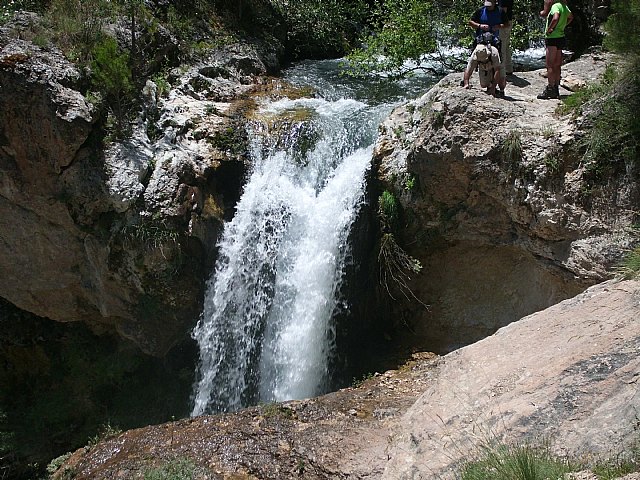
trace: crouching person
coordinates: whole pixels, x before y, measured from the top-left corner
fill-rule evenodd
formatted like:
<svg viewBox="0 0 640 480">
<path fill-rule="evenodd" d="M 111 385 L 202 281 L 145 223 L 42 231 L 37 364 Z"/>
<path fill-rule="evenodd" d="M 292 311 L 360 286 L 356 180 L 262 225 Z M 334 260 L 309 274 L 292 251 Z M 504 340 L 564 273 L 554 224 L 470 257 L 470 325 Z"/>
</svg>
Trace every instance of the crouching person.
<svg viewBox="0 0 640 480">
<path fill-rule="evenodd" d="M 481 87 L 486 89 L 486 93 L 494 95 L 504 96 L 504 85 L 501 84 L 500 67 L 500 58 L 498 50 L 492 43 L 491 33 L 484 35 L 481 43 L 476 46 L 471 55 L 464 73 L 463 82 L 464 88 L 470 89 L 469 81 L 474 71 L 478 69 Z M 501 89 L 496 91 L 497 85 L 500 85 Z"/>
</svg>

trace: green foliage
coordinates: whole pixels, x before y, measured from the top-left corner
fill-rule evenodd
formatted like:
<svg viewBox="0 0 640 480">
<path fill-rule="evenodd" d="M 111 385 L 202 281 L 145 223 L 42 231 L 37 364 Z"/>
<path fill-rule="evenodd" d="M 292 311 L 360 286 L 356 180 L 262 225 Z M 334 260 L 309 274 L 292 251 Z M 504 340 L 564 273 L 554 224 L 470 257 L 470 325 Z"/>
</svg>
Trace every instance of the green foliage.
<svg viewBox="0 0 640 480">
<path fill-rule="evenodd" d="M 246 145 L 247 139 L 245 130 L 237 125 L 235 126 L 229 126 L 224 129 L 215 132 L 212 137 L 208 138 L 209 143 L 215 148 L 223 152 L 234 155 L 242 155 L 246 150 Z"/>
<path fill-rule="evenodd" d="M 119 231 L 123 238 L 128 245 L 144 245 L 149 250 L 159 248 L 168 243 L 177 244 L 179 240 L 179 235 L 177 231 L 163 222 L 142 222 L 134 224 L 126 225 Z"/>
<path fill-rule="evenodd" d="M 412 191 L 416 188 L 417 182 L 417 178 L 415 174 L 408 174 L 406 178 L 404 183 L 404 187 L 405 191 L 411 192 Z"/>
<path fill-rule="evenodd" d="M 545 448 L 538 448 L 527 445 L 488 445 L 484 446 L 481 456 L 476 460 L 468 462 L 462 469 L 460 480 L 545 480 L 563 478 L 564 474 L 573 471 L 567 462 L 554 456 Z"/>
<path fill-rule="evenodd" d="M 153 76 L 153 81 L 158 89 L 157 94 L 158 97 L 166 97 L 171 90 L 171 85 L 167 79 L 166 75 L 161 73 L 157 73 L 157 74 Z"/>
<path fill-rule="evenodd" d="M 364 384 L 366 382 L 376 376 L 372 373 L 368 373 L 366 374 L 365 374 L 359 378 L 353 378 L 352 383 L 352 387 L 354 388 L 358 388 Z"/>
<path fill-rule="evenodd" d="M 65 54 L 69 59 L 85 63 L 90 60 L 92 51 L 104 36 L 103 29 L 106 22 L 113 17 L 116 11 L 116 4 L 107 0 L 52 0 L 45 16 L 46 30 L 51 39 Z"/>
<path fill-rule="evenodd" d="M 289 419 L 294 417 L 294 411 L 290 408 L 285 406 L 280 403 L 275 402 L 271 402 L 263 405 L 261 405 L 261 409 L 262 415 L 268 418 L 271 417 L 278 417 L 289 418 Z"/>
<path fill-rule="evenodd" d="M 560 169 L 562 162 L 561 157 L 560 159 L 559 153 L 554 151 L 548 154 L 544 158 L 544 164 L 547 169 L 549 173 L 557 173 Z"/>
<path fill-rule="evenodd" d="M 585 106 L 593 100 L 610 93 L 615 83 L 619 76 L 619 68 L 612 65 L 608 65 L 600 81 L 593 83 L 562 99 L 562 105 L 558 108 L 558 113 L 563 114 L 572 114 L 575 116 L 582 114 Z"/>
<path fill-rule="evenodd" d="M 400 216 L 400 205 L 394 194 L 385 189 L 378 199 L 378 217 L 381 224 L 382 234 L 378 256 L 379 274 L 379 282 L 391 298 L 395 298 L 392 292 L 397 290 L 408 299 L 413 299 L 424 305 L 415 295 L 408 284 L 414 274 L 420 273 L 422 266 L 418 260 L 411 256 L 397 243 L 395 233 L 398 227 Z"/>
<path fill-rule="evenodd" d="M 128 129 L 126 118 L 127 108 L 132 99 L 133 88 L 132 75 L 128 55 L 119 50 L 116 40 L 110 37 L 106 37 L 93 48 L 92 75 L 92 81 L 94 88 L 104 94 L 115 118 L 116 136 L 119 137 L 126 133 Z"/>
<path fill-rule="evenodd" d="M 466 53 L 459 57 L 453 57 L 443 50 L 450 46 L 471 46 L 475 32 L 468 25 L 468 21 L 481 4 L 474 0 L 379 0 L 371 10 L 370 21 L 373 32 L 366 32 L 362 40 L 363 47 L 354 50 L 349 54 L 346 72 L 352 75 L 364 76 L 374 73 L 382 73 L 392 78 L 403 77 L 416 70 L 436 70 L 461 68 L 466 62 Z M 535 40 L 540 41 L 541 22 L 537 15 L 540 8 L 540 2 L 536 0 L 524 0 L 514 4 L 514 15 L 518 20 L 513 27 L 511 35 L 513 48 L 526 48 Z M 438 53 L 435 57 L 440 65 L 432 67 L 418 64 L 425 54 Z"/>
<path fill-rule="evenodd" d="M 295 0 L 270 0 L 275 9 L 284 19 L 287 25 L 287 42 L 294 58 L 323 58 L 329 56 L 338 56 L 344 54 L 352 43 L 357 31 L 367 12 L 366 2 L 362 0 Z"/>
<path fill-rule="evenodd" d="M 585 167 L 590 183 L 598 182 L 614 171 L 622 171 L 640 163 L 640 117 L 636 114 L 640 106 L 640 60 L 633 58 L 621 66 L 608 68 L 600 82 L 569 96 L 560 110 L 560 113 L 571 113 L 575 116 L 582 115 L 584 118 L 583 122 L 589 127 L 577 146 L 583 154 L 582 162 Z"/>
<path fill-rule="evenodd" d="M 623 278 L 627 279 L 631 279 L 640 277 L 640 247 L 636 247 L 636 248 L 629 252 L 619 266 L 618 265 L 617 271 Z M 637 460 L 640 462 L 640 453 Z"/>
<path fill-rule="evenodd" d="M 405 76 L 416 67 L 407 65 L 407 60 L 419 62 L 423 54 L 434 51 L 437 46 L 437 34 L 439 30 L 439 19 L 431 2 L 423 0 L 385 0 L 374 7 L 372 17 L 373 27 L 375 32 L 364 39 L 364 46 L 355 50 L 349 54 L 347 68 L 348 73 L 359 76 L 371 73 L 384 73 L 394 78 Z"/>
<path fill-rule="evenodd" d="M 46 468 L 47 473 L 52 474 L 59 470 L 63 463 L 67 461 L 72 454 L 72 452 L 68 452 L 64 454 L 57 457 L 50 461 Z"/>
<path fill-rule="evenodd" d="M 625 475 L 639 471 L 639 464 L 632 462 L 622 462 L 614 465 L 604 464 L 597 465 L 592 469 L 594 474 L 597 476 L 598 480 L 612 480 L 619 479 L 625 476 Z"/>
<path fill-rule="evenodd" d="M 185 458 L 178 458 L 165 463 L 157 468 L 145 469 L 143 472 L 143 480 L 192 480 L 196 478 L 197 470 L 196 464 L 192 460 Z"/>
<path fill-rule="evenodd" d="M 89 446 L 94 446 L 102 441 L 113 437 L 119 435 L 123 431 L 118 427 L 114 427 L 108 422 L 99 427 L 99 431 L 93 436 L 89 438 L 88 443 Z"/>
<path fill-rule="evenodd" d="M 399 216 L 399 205 L 395 196 L 387 190 L 384 190 L 380 196 L 378 202 L 378 214 L 384 227 L 387 229 L 392 229 L 396 226 Z"/>
<path fill-rule="evenodd" d="M 111 96 L 122 96 L 129 92 L 132 88 L 131 77 L 131 71 L 128 65 L 128 60 L 127 55 L 119 51 L 116 40 L 110 37 L 106 37 L 93 49 L 92 76 L 95 85 L 100 90 Z"/>
<path fill-rule="evenodd" d="M 511 130 L 507 135 L 503 141 L 501 147 L 501 151 L 503 158 L 507 161 L 511 163 L 515 163 L 521 160 L 523 151 L 522 146 L 522 137 L 520 131 L 516 130 Z"/>
<path fill-rule="evenodd" d="M 616 52 L 627 53 L 631 54 L 637 57 L 640 53 L 640 36 L 638 33 L 638 24 L 640 24 L 640 0 L 614 0 L 613 5 L 614 12 L 608 19 L 605 25 L 605 29 L 608 35 L 605 38 L 605 46 Z"/>
</svg>

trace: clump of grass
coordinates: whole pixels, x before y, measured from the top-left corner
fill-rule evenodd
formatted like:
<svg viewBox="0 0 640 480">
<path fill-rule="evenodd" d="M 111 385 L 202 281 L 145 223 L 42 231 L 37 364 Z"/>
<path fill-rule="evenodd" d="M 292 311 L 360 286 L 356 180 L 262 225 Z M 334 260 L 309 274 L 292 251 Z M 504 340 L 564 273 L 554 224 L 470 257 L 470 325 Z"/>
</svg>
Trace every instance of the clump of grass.
<svg viewBox="0 0 640 480">
<path fill-rule="evenodd" d="M 640 246 L 639 246 L 629 252 L 617 268 L 617 273 L 621 276 L 626 279 L 632 279 L 640 277 Z"/>
<path fill-rule="evenodd" d="M 375 376 L 373 373 L 369 373 L 365 374 L 359 378 L 354 377 L 352 381 L 352 385 L 350 385 L 354 388 L 357 388 L 361 386 L 367 381 L 371 379 Z"/>
<path fill-rule="evenodd" d="M 118 435 L 123 432 L 118 426 L 113 426 L 108 422 L 102 425 L 98 433 L 89 439 L 88 444 L 91 447 L 96 445 L 102 441 L 113 437 Z"/>
<path fill-rule="evenodd" d="M 146 246 L 148 250 L 160 248 L 167 244 L 178 244 L 179 240 L 179 234 L 175 229 L 164 222 L 139 222 L 141 223 L 127 225 L 123 226 L 120 231 L 122 237 L 128 246 L 141 244 Z"/>
<path fill-rule="evenodd" d="M 562 162 L 558 152 L 552 152 L 545 156 L 544 160 L 544 164 L 547 169 L 549 173 L 557 173 L 560 169 L 561 164 Z"/>
<path fill-rule="evenodd" d="M 184 458 L 179 458 L 167 462 L 157 468 L 147 469 L 143 471 L 143 480 L 191 480 L 196 478 L 197 470 L 195 463 L 192 460 Z"/>
<path fill-rule="evenodd" d="M 467 463 L 462 467 L 461 480 L 543 480 L 563 478 L 564 474 L 574 471 L 568 462 L 552 455 L 547 448 L 524 445 L 510 445 L 500 444 L 498 445 L 487 445 L 482 450 L 482 455 L 476 460 Z"/>
<path fill-rule="evenodd" d="M 542 136 L 546 139 L 550 139 L 554 137 L 555 136 L 555 132 L 554 129 L 549 126 L 544 126 L 541 132 Z"/>
<path fill-rule="evenodd" d="M 571 114 L 575 117 L 582 113 L 585 106 L 594 99 L 601 97 L 609 92 L 619 75 L 619 71 L 617 67 L 610 65 L 606 69 L 601 80 L 577 91 L 570 95 L 562 98 L 562 104 L 557 108 L 557 113 L 564 114 Z"/>
<path fill-rule="evenodd" d="M 271 402 L 261 406 L 261 411 L 264 416 L 268 418 L 273 417 L 294 418 L 295 413 L 292 409 L 281 404 L 275 402 Z"/>
<path fill-rule="evenodd" d="M 501 151 L 503 158 L 511 163 L 514 163 L 520 161 L 522 157 L 522 137 L 520 131 L 516 130 L 511 130 L 507 135 L 503 141 L 501 147 Z"/>
<path fill-rule="evenodd" d="M 410 192 L 414 190 L 416 188 L 417 184 L 416 175 L 412 173 L 411 173 L 407 175 L 407 176 L 404 183 L 404 190 Z"/>
<path fill-rule="evenodd" d="M 397 199 L 392 193 L 385 189 L 379 197 L 378 206 L 378 214 L 385 228 L 389 230 L 393 230 L 397 223 L 399 216 L 399 207 Z"/>
</svg>

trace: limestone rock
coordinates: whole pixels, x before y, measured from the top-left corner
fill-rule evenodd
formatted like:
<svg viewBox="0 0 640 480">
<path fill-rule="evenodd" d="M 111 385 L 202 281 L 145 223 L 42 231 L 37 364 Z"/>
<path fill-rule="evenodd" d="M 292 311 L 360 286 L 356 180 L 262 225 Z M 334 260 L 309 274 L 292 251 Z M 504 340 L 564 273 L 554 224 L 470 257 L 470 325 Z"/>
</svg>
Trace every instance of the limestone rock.
<svg viewBox="0 0 640 480">
<path fill-rule="evenodd" d="M 125 432 L 73 453 L 53 478 L 63 478 L 66 471 L 78 479 L 126 478 L 177 458 L 192 460 L 203 478 L 318 479 L 357 478 L 414 479 L 452 478 L 461 462 L 473 459 L 487 440 L 538 444 L 547 438 L 557 455 L 575 455 L 580 462 L 597 458 L 616 460 L 615 454 L 629 450 L 638 436 L 634 429 L 640 404 L 640 359 L 637 354 L 640 347 L 640 281 L 608 282 L 594 286 L 578 296 L 504 327 L 492 336 L 443 357 L 418 353 L 400 369 L 375 375 L 356 388 L 348 388 L 316 398 L 255 407 L 219 416 L 203 416 Z"/>
<path fill-rule="evenodd" d="M 133 124 L 131 138 L 110 142 L 103 133 L 104 112 L 79 93 L 87 88 L 78 69 L 53 47 L 42 48 L 19 38 L 39 17 L 25 13 L 0 29 L 0 295 L 22 309 L 58 321 L 84 321 L 98 330 L 111 329 L 137 344 L 146 353 L 161 356 L 186 335 L 200 312 L 205 280 L 215 257 L 215 243 L 223 222 L 237 200 L 246 166 L 241 105 L 236 100 L 260 88 L 258 77 L 268 70 L 252 45 L 230 45 L 212 52 L 197 63 L 175 71 L 169 79 L 168 93 L 149 80 L 142 91 L 143 109 Z M 153 48 L 164 55 L 160 41 Z"/>
<path fill-rule="evenodd" d="M 459 88 L 460 73 L 447 76 L 422 97 L 396 109 L 383 124 L 375 153 L 381 187 L 396 194 L 403 209 L 402 226 L 397 233 L 399 243 L 424 266 L 421 273 L 408 284 L 418 298 L 431 307 L 427 310 L 398 296 L 392 306 L 398 317 L 408 319 L 419 344 L 437 345 L 443 352 L 484 337 L 503 325 L 579 293 L 587 286 L 610 278 L 612 268 L 638 239 L 633 229 L 640 200 L 637 171 L 630 169 L 594 187 L 587 182 L 588 175 L 574 146 L 583 133 L 571 116 L 555 113 L 561 101 L 536 99 L 546 81 L 536 72 L 518 72 L 507 85 L 505 99 L 492 98 L 479 90 L 477 76 L 472 79 L 472 90 Z M 563 76 L 582 82 L 594 82 L 611 58 L 590 55 L 563 66 Z"/>
<path fill-rule="evenodd" d="M 482 445 L 495 440 L 537 444 L 543 439 L 549 439 L 553 451 L 560 456 L 605 458 L 631 448 L 638 435 L 634 430 L 634 419 L 640 406 L 640 360 L 637 354 L 640 347 L 640 283 L 636 282 L 607 282 L 591 288 L 580 295 L 500 329 L 495 335 L 445 356 L 436 375 L 437 379 L 411 408 L 397 427 L 383 479 L 454 478 L 455 467 L 478 452 Z"/>
</svg>

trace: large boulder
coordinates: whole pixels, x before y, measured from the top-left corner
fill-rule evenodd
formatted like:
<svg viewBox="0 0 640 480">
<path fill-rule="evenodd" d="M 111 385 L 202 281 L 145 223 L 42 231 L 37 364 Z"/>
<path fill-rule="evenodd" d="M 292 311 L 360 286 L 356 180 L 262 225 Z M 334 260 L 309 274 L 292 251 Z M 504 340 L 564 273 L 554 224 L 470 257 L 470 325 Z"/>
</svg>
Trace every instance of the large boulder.
<svg viewBox="0 0 640 480">
<path fill-rule="evenodd" d="M 237 99 L 261 88 L 257 79 L 269 70 L 253 45 L 237 44 L 216 48 L 187 68 L 173 70 L 159 91 L 157 83 L 148 81 L 142 92 L 143 106 L 128 139 L 111 141 L 106 133 L 104 109 L 83 95 L 88 86 L 86 77 L 54 47 L 42 48 L 19 38 L 38 18 L 24 13 L 13 24 L 0 29 L 0 295 L 23 310 L 58 321 L 84 321 L 98 331 L 113 330 L 138 345 L 145 353 L 161 356 L 185 336 L 199 316 L 206 278 L 216 255 L 215 244 L 224 219 L 229 217 L 238 197 L 246 165 L 246 138 L 242 124 L 245 105 Z"/>
<path fill-rule="evenodd" d="M 575 295 L 588 286 L 606 279 L 627 250 L 638 241 L 635 225 L 640 199 L 638 167 L 612 172 L 610 176 L 593 183 L 577 145 L 585 133 L 571 115 L 556 114 L 561 101 L 536 99 L 546 83 L 541 71 L 518 73 L 507 86 L 505 100 L 483 94 L 476 82 L 470 91 L 459 87 L 460 73 L 447 76 L 422 97 L 396 109 L 383 124 L 374 154 L 381 188 L 395 193 L 403 212 L 395 234 L 400 245 L 423 265 L 422 272 L 406 284 L 428 308 L 399 296 L 391 305 L 396 317 L 411 325 L 407 341 L 446 351 L 482 338 L 510 322 Z M 563 67 L 564 85 L 571 86 L 595 81 L 612 59 L 591 54 Z M 571 93 L 562 88 L 562 98 Z"/>
<path fill-rule="evenodd" d="M 640 347 L 640 284 L 636 282 L 607 282 L 591 288 L 582 294 L 503 328 L 494 335 L 443 357 L 433 382 L 397 425 L 383 479 L 456 478 L 456 468 L 481 452 L 483 447 L 496 444 L 541 446 L 547 441 L 552 452 L 560 457 L 585 461 L 597 459 L 614 459 L 616 455 L 632 451 L 637 440 L 637 413 L 640 406 L 639 390 L 640 360 L 637 354 Z"/>
</svg>

